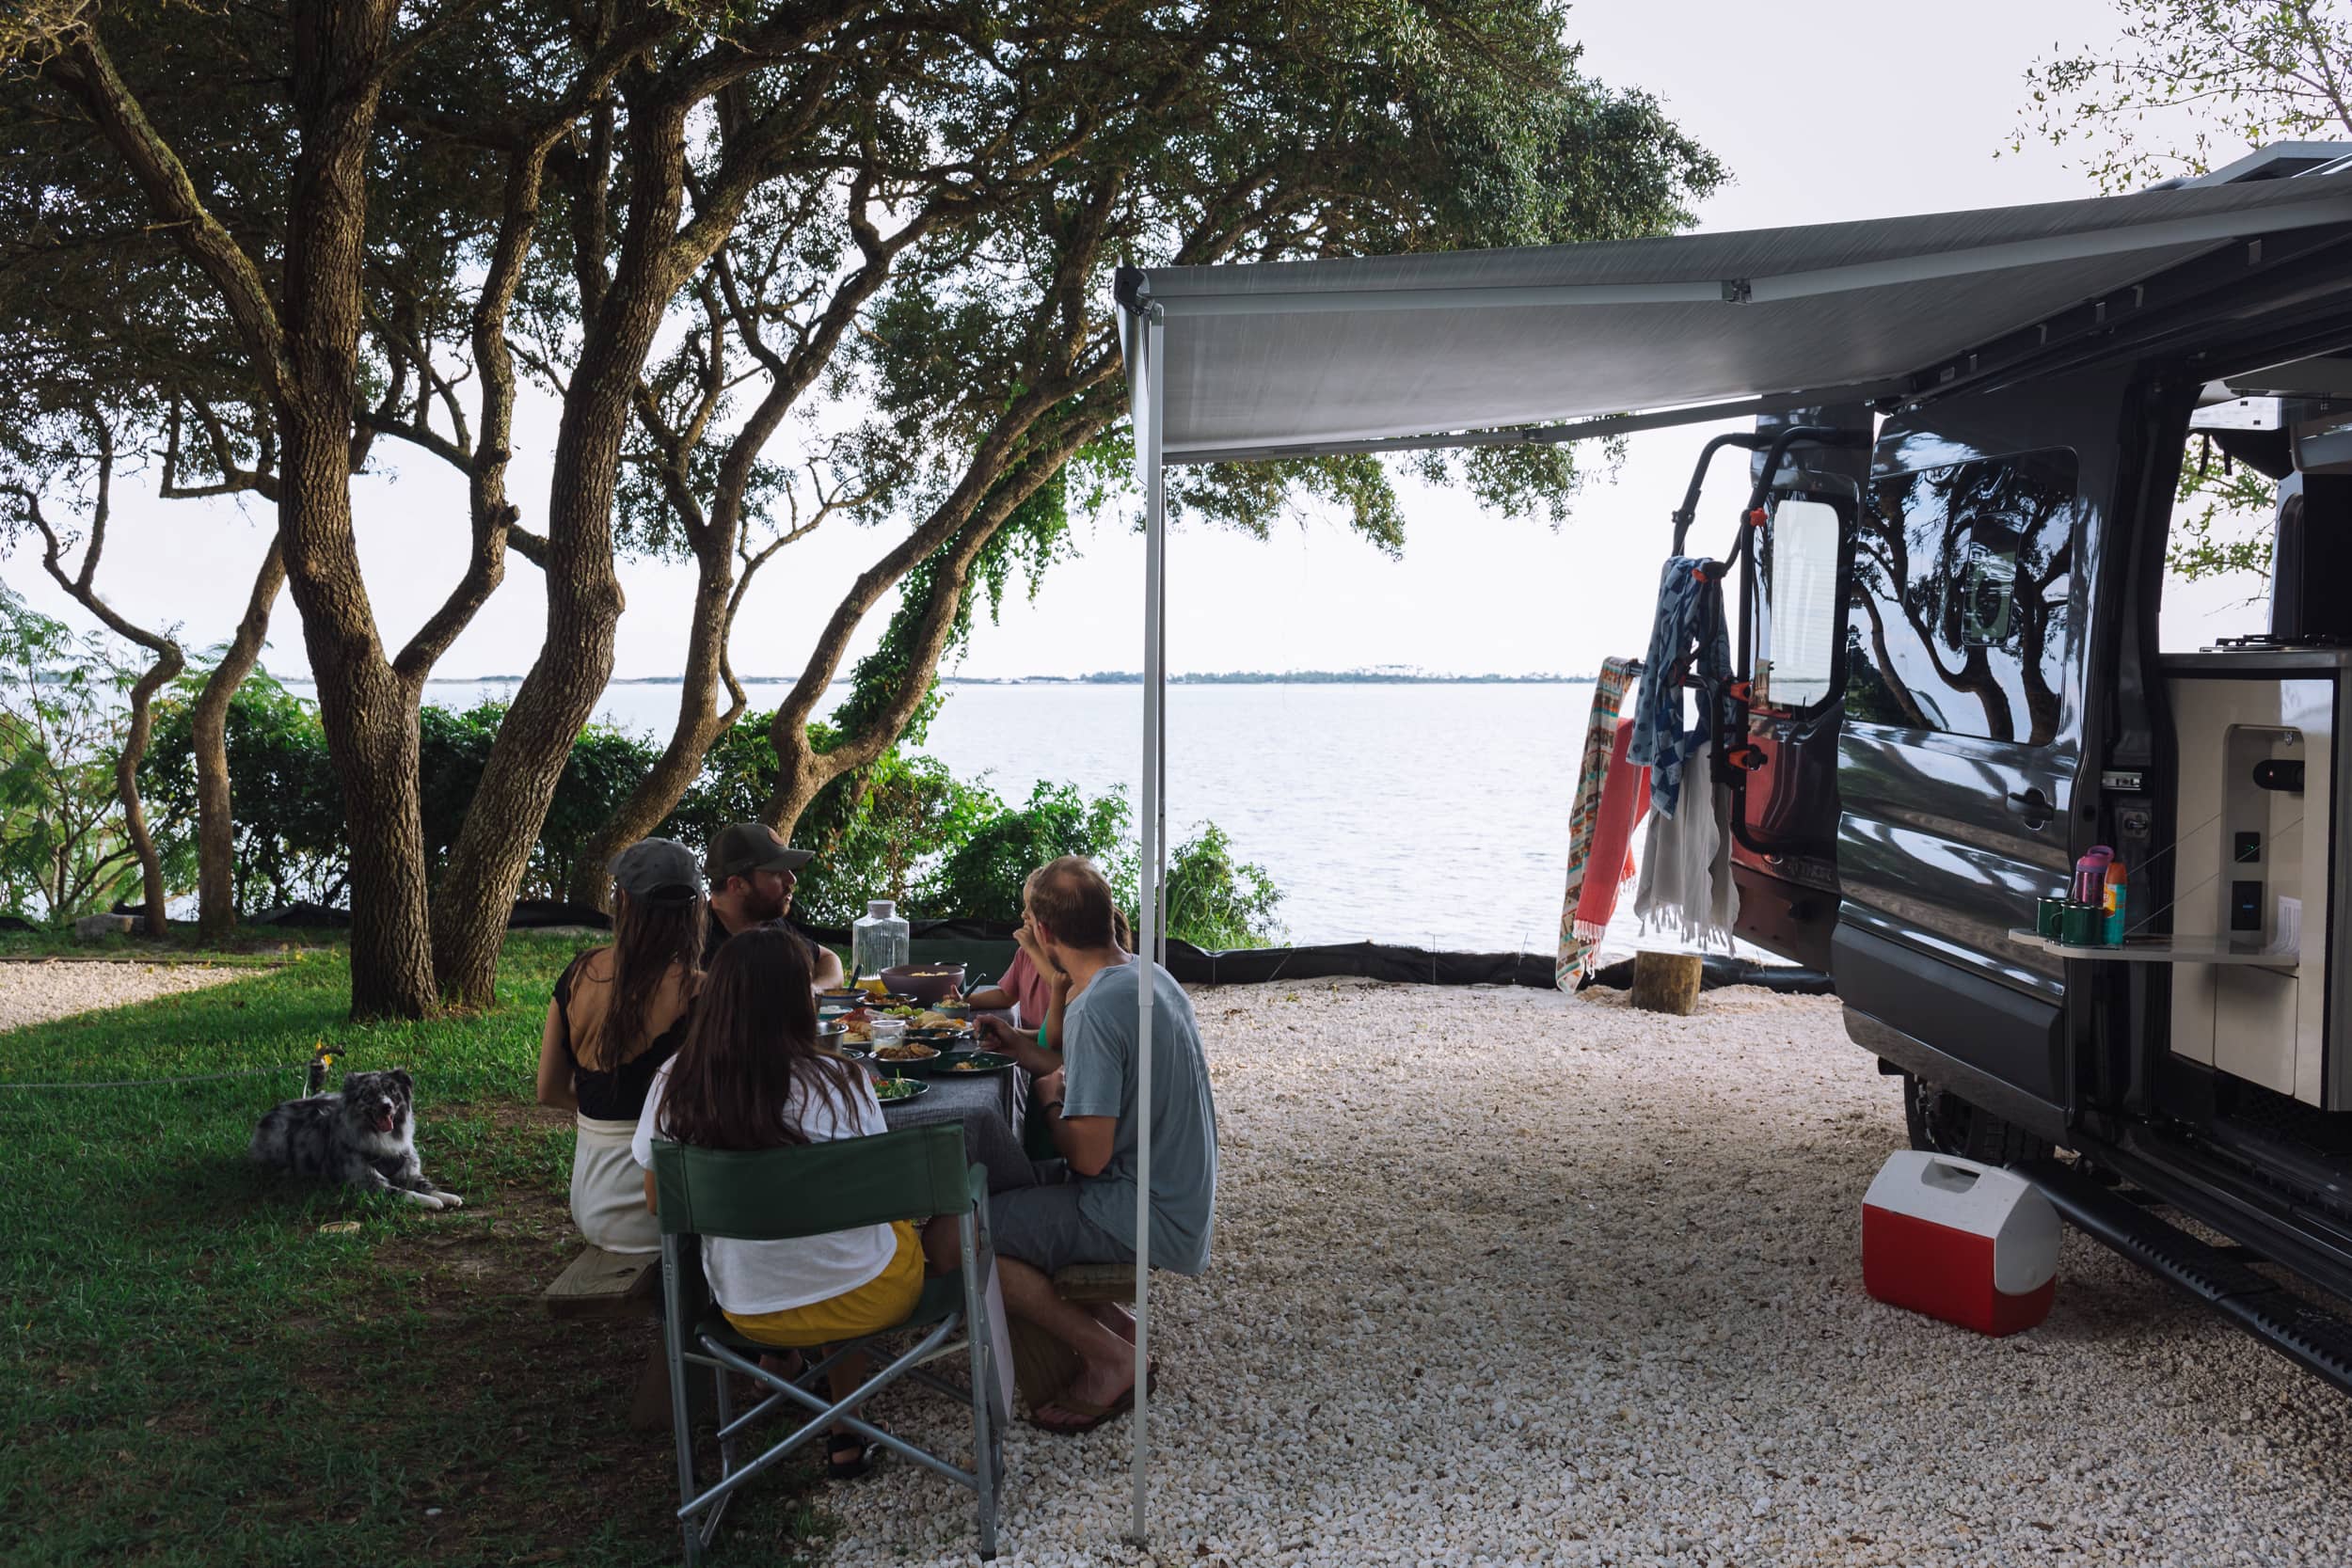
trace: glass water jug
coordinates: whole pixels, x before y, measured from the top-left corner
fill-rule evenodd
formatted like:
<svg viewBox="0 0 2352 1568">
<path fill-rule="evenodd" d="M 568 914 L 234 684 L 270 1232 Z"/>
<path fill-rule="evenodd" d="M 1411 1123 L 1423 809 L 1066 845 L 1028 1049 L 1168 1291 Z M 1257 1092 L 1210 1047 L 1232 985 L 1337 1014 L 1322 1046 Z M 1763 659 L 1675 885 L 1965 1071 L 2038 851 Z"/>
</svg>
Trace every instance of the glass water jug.
<svg viewBox="0 0 2352 1568">
<path fill-rule="evenodd" d="M 894 900 L 870 900 L 866 915 L 855 921 L 852 927 L 851 955 L 852 978 L 877 975 L 885 969 L 903 967 L 909 962 L 911 954 L 911 928 L 907 920 L 896 914 Z"/>
</svg>

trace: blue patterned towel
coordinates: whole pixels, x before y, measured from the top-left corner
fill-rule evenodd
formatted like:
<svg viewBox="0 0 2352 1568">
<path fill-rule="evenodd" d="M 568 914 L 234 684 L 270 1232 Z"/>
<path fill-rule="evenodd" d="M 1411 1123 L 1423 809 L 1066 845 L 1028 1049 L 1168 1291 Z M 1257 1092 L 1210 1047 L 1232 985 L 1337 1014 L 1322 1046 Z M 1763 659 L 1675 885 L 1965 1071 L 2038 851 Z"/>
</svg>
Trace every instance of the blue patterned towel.
<svg viewBox="0 0 2352 1568">
<path fill-rule="evenodd" d="M 1709 738 L 1713 726 L 1709 700 L 1719 700 L 1731 674 L 1731 658 L 1720 581 L 1713 573 L 1702 578 L 1699 568 L 1715 565 L 1704 558 L 1677 556 L 1667 559 L 1661 573 L 1658 605 L 1638 702 L 1629 760 L 1650 768 L 1651 804 L 1660 815 L 1671 818 L 1680 797 L 1685 768 Z M 1697 723 L 1684 730 L 1681 674 L 1685 661 L 1691 661 L 1690 681 L 1701 693 Z"/>
</svg>

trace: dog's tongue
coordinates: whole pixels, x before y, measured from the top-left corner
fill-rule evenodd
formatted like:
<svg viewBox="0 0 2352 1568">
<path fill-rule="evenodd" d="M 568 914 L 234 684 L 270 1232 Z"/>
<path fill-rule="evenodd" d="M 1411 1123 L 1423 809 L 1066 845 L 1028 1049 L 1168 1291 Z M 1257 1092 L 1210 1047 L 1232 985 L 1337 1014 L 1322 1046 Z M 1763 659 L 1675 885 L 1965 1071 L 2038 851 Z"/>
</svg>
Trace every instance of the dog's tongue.
<svg viewBox="0 0 2352 1568">
<path fill-rule="evenodd" d="M 389 1111 L 379 1111 L 374 1117 L 375 1130 L 381 1132 L 389 1133 L 393 1128 L 393 1118 Z"/>
</svg>

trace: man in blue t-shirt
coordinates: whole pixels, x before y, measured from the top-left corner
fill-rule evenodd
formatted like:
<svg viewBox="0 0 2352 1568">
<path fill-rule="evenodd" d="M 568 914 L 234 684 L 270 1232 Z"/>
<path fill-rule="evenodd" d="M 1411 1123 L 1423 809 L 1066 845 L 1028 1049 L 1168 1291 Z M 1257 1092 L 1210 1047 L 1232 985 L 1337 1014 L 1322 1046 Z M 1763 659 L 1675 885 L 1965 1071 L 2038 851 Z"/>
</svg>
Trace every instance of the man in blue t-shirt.
<svg viewBox="0 0 2352 1568">
<path fill-rule="evenodd" d="M 1138 1107 L 1141 987 L 1152 986 L 1152 1027 L 1149 1264 L 1196 1275 L 1209 1263 L 1216 1167 L 1216 1117 L 1202 1048 L 1189 999 L 1161 966 L 1125 954 L 1118 944 L 1110 888 L 1091 863 L 1073 855 L 1034 871 L 1023 892 L 1026 921 L 1046 957 L 1073 984 L 1065 1015 L 1064 1067 L 1038 1080 L 1041 1114 L 1073 1180 L 1000 1193 L 991 1198 L 991 1216 L 1007 1307 L 1067 1343 L 1084 1362 L 1080 1375 L 1061 1396 L 1031 1414 L 1036 1424 L 1066 1434 L 1089 1431 L 1133 1406 L 1134 1321 L 1118 1304 L 1081 1306 L 1064 1302 L 1052 1288 L 1051 1275 L 1072 1262 L 1133 1263 L 1136 1255 L 1140 1125 Z"/>
</svg>

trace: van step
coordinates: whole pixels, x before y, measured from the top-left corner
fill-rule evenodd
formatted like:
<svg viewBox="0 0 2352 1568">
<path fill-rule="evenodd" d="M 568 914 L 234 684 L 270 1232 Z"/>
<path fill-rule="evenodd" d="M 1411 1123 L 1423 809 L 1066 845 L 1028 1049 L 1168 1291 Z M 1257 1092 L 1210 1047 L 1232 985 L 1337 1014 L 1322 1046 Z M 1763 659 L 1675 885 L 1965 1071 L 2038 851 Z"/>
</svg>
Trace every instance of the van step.
<svg viewBox="0 0 2352 1568">
<path fill-rule="evenodd" d="M 2057 1160 L 2024 1162 L 2012 1168 L 2034 1182 L 2062 1216 L 2090 1236 L 2201 1300 L 2240 1327 L 2347 1393 L 2352 1393 L 2352 1324 L 2286 1291 L 2240 1260 L 2246 1249 L 2215 1247 L 2184 1231 Z"/>
</svg>

